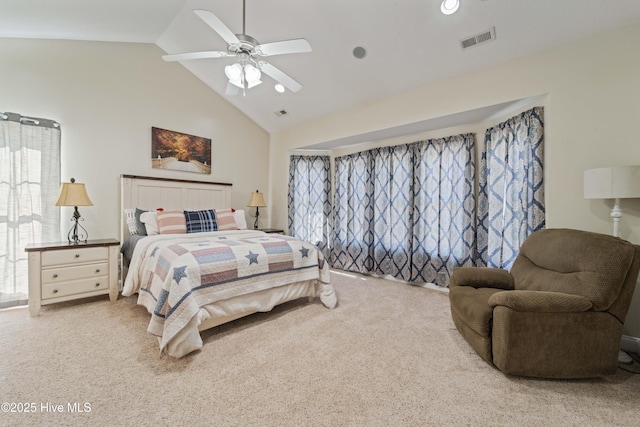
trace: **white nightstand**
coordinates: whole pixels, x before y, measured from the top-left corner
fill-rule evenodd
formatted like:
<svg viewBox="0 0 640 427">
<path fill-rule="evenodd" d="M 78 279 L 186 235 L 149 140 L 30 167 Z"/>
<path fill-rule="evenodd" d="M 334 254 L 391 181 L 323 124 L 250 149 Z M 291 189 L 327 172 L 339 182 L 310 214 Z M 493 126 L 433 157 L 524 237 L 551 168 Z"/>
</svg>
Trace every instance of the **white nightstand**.
<svg viewBox="0 0 640 427">
<path fill-rule="evenodd" d="M 28 254 L 29 295 L 28 296 L 30 317 L 38 316 L 41 305 L 50 304 L 98 295 L 108 294 L 112 302 L 117 300 L 119 291 L 117 262 L 118 258 L 119 241 L 112 239 L 90 240 L 86 243 L 71 245 L 67 243 L 40 243 L 28 245 L 25 250 Z"/>
</svg>

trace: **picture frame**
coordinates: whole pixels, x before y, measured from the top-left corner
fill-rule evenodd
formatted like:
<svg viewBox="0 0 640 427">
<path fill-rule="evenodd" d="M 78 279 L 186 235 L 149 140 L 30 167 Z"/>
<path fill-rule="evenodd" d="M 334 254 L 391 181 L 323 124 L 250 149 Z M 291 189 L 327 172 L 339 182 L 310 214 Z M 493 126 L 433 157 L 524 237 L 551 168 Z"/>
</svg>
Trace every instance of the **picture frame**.
<svg viewBox="0 0 640 427">
<path fill-rule="evenodd" d="M 151 136 L 151 158 L 152 168 L 172 170 L 205 174 L 211 174 L 212 168 L 211 139 L 156 127 L 152 127 Z"/>
</svg>

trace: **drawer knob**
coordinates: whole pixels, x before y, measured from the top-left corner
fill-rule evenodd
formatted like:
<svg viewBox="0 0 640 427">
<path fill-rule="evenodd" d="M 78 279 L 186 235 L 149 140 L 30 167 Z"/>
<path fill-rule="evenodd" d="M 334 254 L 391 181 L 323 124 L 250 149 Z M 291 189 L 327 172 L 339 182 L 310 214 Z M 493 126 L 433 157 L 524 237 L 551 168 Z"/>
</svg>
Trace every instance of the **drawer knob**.
<svg viewBox="0 0 640 427">
<path fill-rule="evenodd" d="M 54 278 L 58 278 L 58 274 L 53 274 L 53 278 L 56 279 Z"/>
<path fill-rule="evenodd" d="M 53 294 L 59 293 L 58 292 L 58 290 L 57 289 L 53 289 Z"/>
<path fill-rule="evenodd" d="M 80 256 L 80 254 L 75 254 L 75 258 L 79 258 Z"/>
<path fill-rule="evenodd" d="M 96 283 L 95 286 L 98 287 L 100 286 L 100 283 Z"/>
<path fill-rule="evenodd" d="M 100 269 L 98 268 L 94 271 L 97 273 L 101 272 L 100 271 Z"/>
</svg>

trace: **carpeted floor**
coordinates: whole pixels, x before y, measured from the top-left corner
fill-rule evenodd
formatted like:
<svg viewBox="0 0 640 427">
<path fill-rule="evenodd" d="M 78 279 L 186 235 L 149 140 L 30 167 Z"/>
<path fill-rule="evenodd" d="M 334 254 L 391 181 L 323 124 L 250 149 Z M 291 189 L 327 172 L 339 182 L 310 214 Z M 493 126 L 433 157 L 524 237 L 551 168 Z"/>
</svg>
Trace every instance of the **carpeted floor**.
<svg viewBox="0 0 640 427">
<path fill-rule="evenodd" d="M 332 279 L 340 301 L 335 310 L 327 310 L 319 301 L 309 304 L 306 299 L 281 305 L 269 313 L 259 313 L 203 333 L 205 348 L 182 359 L 160 357 L 156 339 L 146 332 L 149 315 L 135 304 L 135 298 L 121 298 L 114 304 L 104 297 L 43 307 L 38 318 L 29 318 L 27 309 L 0 311 L 0 402 L 13 403 L 12 410 L 35 409 L 30 413 L 7 413 L 3 403 L 0 425 L 34 426 L 39 425 L 153 426 L 176 425 L 217 426 L 435 426 L 453 425 L 492 426 L 640 426 L 640 376 L 619 369 L 617 374 L 603 379 L 572 381 L 537 380 L 506 376 L 481 360 L 461 338 L 451 322 L 447 293 L 383 280 L 332 271 Z"/>
</svg>

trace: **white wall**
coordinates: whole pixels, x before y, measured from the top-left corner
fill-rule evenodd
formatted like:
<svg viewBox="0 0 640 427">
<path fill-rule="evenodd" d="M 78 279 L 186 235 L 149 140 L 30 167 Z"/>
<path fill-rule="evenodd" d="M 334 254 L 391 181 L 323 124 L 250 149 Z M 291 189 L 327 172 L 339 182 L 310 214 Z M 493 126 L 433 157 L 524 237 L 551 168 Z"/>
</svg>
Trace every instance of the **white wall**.
<svg viewBox="0 0 640 427">
<path fill-rule="evenodd" d="M 119 178 L 121 174 L 130 174 L 232 183 L 232 205 L 245 210 L 251 192 L 258 188 L 266 190 L 264 183 L 268 182 L 269 135 L 177 63 L 167 63 L 160 59 L 163 51 L 152 44 L 114 43 L 0 38 L 0 110 L 56 120 L 61 123 L 62 134 L 61 179 L 66 182 L 72 177 L 85 184 L 95 206 L 79 208 L 90 238 L 117 238 L 119 234 Z M 212 139 L 212 175 L 151 169 L 151 126 L 183 132 Z M 72 208 L 61 208 L 61 237 L 66 238 Z"/>
<path fill-rule="evenodd" d="M 583 171 L 590 168 L 617 165 L 640 164 L 640 139 L 636 126 L 640 118 L 640 56 L 638 52 L 640 36 L 640 25 L 634 25 L 568 44 L 533 55 L 524 57 L 483 70 L 412 90 L 353 111 L 345 111 L 271 136 L 271 157 L 270 178 L 273 190 L 270 195 L 272 226 L 287 227 L 287 169 L 290 152 L 300 147 L 502 103 L 545 94 L 545 166 L 546 218 L 548 227 L 568 227 L 611 234 L 610 212 L 612 201 L 583 199 Z M 624 200 L 620 236 L 640 245 L 640 200 Z M 640 338 L 640 291 L 636 291 L 625 327 L 625 334 Z M 463 126 L 451 132 L 465 131 Z"/>
</svg>

